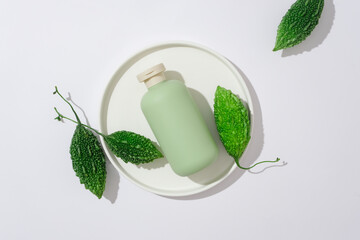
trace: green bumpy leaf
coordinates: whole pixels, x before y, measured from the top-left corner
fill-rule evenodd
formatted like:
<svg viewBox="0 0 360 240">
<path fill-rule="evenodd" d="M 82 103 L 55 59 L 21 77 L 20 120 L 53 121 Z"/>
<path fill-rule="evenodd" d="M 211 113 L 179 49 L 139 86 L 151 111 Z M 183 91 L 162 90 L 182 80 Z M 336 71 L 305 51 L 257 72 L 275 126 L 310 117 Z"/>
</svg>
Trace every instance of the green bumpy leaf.
<svg viewBox="0 0 360 240">
<path fill-rule="evenodd" d="M 250 122 L 249 113 L 247 109 L 243 104 L 239 98 L 229 90 L 222 87 L 218 86 L 215 93 L 214 113 L 216 126 L 222 142 L 225 148 L 229 155 L 233 157 L 237 164 L 239 165 L 239 159 L 242 155 L 247 146 L 250 139 Z"/>
<path fill-rule="evenodd" d="M 104 137 L 104 139 L 107 144 L 109 148 L 116 156 L 120 158 L 125 162 L 130 162 L 137 165 L 139 164 L 151 162 L 155 159 L 163 157 L 162 153 L 154 146 L 150 139 L 138 134 L 128 131 L 118 131 Z"/>
<path fill-rule="evenodd" d="M 292 47 L 298 44 L 307 38 L 311 33 L 315 27 L 317 25 L 323 9 L 324 4 L 324 0 L 297 0 L 291 7 L 283 18 L 279 26 L 278 26 L 276 42 L 275 46 L 273 50 L 274 51 Z"/>
<path fill-rule="evenodd" d="M 73 168 L 76 174 L 79 178 L 81 183 L 85 185 L 85 188 L 89 190 L 94 194 L 100 199 L 101 198 L 105 188 L 106 178 L 106 163 L 105 156 L 100 143 L 95 135 L 89 130 L 82 125 L 80 123 L 76 128 L 73 136 L 70 148 L 70 152 L 72 161 Z"/>
</svg>

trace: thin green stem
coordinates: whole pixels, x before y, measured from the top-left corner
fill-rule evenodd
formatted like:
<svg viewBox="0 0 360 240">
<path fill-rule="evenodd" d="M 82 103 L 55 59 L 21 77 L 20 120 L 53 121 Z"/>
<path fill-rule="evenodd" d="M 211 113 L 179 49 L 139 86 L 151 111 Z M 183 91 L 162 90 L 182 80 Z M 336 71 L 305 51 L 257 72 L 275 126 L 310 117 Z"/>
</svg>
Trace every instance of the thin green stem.
<svg viewBox="0 0 360 240">
<path fill-rule="evenodd" d="M 67 103 L 68 103 L 76 117 L 77 120 L 79 124 L 82 124 L 78 116 L 70 102 L 65 99 L 60 93 L 57 88 L 57 86 L 55 86 L 55 92 L 52 94 L 56 94 L 56 93 Z"/>
<path fill-rule="evenodd" d="M 278 158 L 274 161 L 265 161 L 259 162 L 251 166 L 246 168 L 247 167 L 244 167 L 240 166 L 239 161 L 240 160 L 235 160 L 236 163 L 238 167 L 242 169 L 247 170 L 251 169 L 257 165 L 264 163 L 275 163 L 279 161 L 281 159 L 279 158 Z"/>
<path fill-rule="evenodd" d="M 71 121 L 76 124 L 80 124 L 92 130 L 103 137 L 105 137 L 105 135 L 93 128 L 85 124 L 83 124 L 72 119 L 65 116 L 58 112 L 58 111 L 55 106 L 54 109 L 58 115 L 58 117 L 54 119 L 58 119 L 58 120 L 63 118 L 68 120 Z"/>
</svg>

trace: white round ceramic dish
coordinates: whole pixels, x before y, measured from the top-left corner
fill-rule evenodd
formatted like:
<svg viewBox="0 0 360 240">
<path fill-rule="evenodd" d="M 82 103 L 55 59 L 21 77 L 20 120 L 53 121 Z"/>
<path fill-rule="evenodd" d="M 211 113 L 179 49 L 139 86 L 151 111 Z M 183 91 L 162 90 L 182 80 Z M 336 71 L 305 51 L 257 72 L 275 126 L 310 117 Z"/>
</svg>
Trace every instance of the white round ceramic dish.
<svg viewBox="0 0 360 240">
<path fill-rule="evenodd" d="M 248 104 L 249 110 L 253 113 L 253 108 L 250 95 L 245 83 L 238 71 L 228 60 L 215 52 L 201 45 L 187 42 L 169 42 L 149 47 L 137 53 L 120 66 L 111 79 L 107 86 L 103 96 L 100 113 L 100 128 L 102 133 L 109 134 L 121 130 L 126 130 L 135 132 L 145 136 L 157 142 L 140 109 L 140 102 L 147 89 L 144 84 L 138 82 L 136 75 L 159 63 L 164 63 L 166 70 L 165 74 L 168 79 L 177 79 L 185 82 L 202 113 L 220 150 L 219 158 L 212 165 L 197 173 L 187 177 L 180 177 L 173 172 L 166 159 L 157 159 L 151 163 L 139 165 L 128 164 L 117 158 L 105 147 L 105 152 L 112 163 L 121 174 L 140 187 L 148 191 L 165 196 L 186 196 L 204 191 L 218 184 L 232 173 L 236 167 L 233 160 L 226 152 L 220 141 L 216 128 L 213 115 L 213 103 L 215 91 L 218 85 L 230 89 Z M 104 146 L 107 144 L 101 139 Z"/>
</svg>

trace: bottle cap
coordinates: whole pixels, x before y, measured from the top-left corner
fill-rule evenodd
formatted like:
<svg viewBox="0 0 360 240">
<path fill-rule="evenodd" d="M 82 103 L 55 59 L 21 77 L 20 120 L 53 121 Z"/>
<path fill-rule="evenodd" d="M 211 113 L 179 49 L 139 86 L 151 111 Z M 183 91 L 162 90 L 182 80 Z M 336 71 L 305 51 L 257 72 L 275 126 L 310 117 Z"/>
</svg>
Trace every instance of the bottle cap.
<svg viewBox="0 0 360 240">
<path fill-rule="evenodd" d="M 156 65 L 137 75 L 138 81 L 140 82 L 144 82 L 147 88 L 148 88 L 160 82 L 165 80 L 165 78 L 164 71 L 166 70 L 164 64 L 160 63 L 161 64 Z"/>
</svg>

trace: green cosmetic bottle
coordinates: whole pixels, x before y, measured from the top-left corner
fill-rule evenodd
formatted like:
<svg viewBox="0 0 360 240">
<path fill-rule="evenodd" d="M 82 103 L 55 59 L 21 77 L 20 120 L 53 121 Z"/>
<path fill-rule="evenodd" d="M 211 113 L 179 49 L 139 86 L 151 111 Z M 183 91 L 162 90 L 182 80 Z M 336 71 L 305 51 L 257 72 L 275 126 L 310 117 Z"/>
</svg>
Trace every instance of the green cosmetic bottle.
<svg viewBox="0 0 360 240">
<path fill-rule="evenodd" d="M 192 98 L 187 88 L 182 81 L 169 79 L 167 81 L 164 74 L 165 68 L 163 64 L 159 64 L 136 76 L 140 82 L 144 82 L 148 89 L 148 92 L 143 97 L 141 101 L 141 108 L 161 148 L 171 167 L 175 173 L 181 176 L 188 176 L 202 170 L 216 160 L 218 156 L 218 148 L 196 104 Z"/>
</svg>

